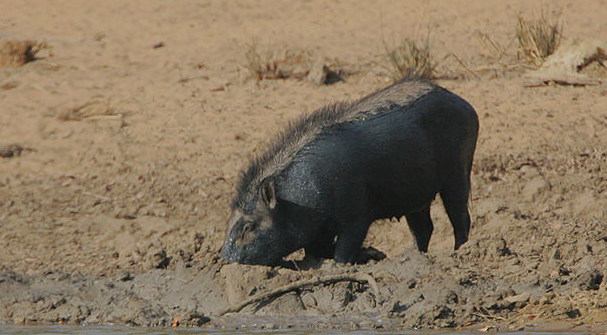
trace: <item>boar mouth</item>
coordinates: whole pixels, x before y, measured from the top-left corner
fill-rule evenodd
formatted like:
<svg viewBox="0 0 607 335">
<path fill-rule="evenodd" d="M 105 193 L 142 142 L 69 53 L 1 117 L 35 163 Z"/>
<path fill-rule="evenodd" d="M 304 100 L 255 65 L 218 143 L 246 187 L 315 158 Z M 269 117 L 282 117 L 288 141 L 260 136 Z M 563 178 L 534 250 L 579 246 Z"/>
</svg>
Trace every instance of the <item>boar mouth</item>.
<svg viewBox="0 0 607 335">
<path fill-rule="evenodd" d="M 246 257 L 246 255 L 231 253 L 223 252 L 219 256 L 229 262 L 233 262 L 241 264 L 250 265 L 256 265 L 275 266 L 280 264 L 282 257 L 277 260 L 268 258 L 256 259 L 251 259 L 250 257 Z"/>
<path fill-rule="evenodd" d="M 235 262 L 240 264 L 274 266 L 279 265 L 283 257 L 282 256 L 274 257 L 270 256 L 270 250 L 266 250 L 265 254 L 256 253 L 252 255 L 250 251 L 245 247 L 238 247 L 233 244 L 229 245 L 225 244 L 219 256 L 229 262 Z"/>
</svg>

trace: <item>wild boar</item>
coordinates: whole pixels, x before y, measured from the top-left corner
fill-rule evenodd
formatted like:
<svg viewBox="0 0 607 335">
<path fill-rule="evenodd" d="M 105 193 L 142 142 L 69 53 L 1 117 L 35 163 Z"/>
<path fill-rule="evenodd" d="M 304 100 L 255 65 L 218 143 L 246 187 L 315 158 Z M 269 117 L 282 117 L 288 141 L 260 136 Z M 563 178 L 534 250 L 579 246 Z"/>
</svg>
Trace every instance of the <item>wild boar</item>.
<svg viewBox="0 0 607 335">
<path fill-rule="evenodd" d="M 276 265 L 285 256 L 302 247 L 306 253 L 344 263 L 352 263 L 356 261 L 369 227 L 375 219 L 405 216 L 418 249 L 426 253 L 433 229 L 429 205 L 439 193 L 453 228 L 456 250 L 467 241 L 470 228 L 470 217 L 467 207 L 470 189 L 470 175 L 479 126 L 476 111 L 462 98 L 429 81 L 409 77 L 354 102 L 336 103 L 320 109 L 295 121 L 272 142 L 265 152 L 252 159 L 249 166 L 240 176 L 231 206 L 232 213 L 228 223 L 225 242 L 220 255 L 227 260 L 248 264 Z"/>
</svg>

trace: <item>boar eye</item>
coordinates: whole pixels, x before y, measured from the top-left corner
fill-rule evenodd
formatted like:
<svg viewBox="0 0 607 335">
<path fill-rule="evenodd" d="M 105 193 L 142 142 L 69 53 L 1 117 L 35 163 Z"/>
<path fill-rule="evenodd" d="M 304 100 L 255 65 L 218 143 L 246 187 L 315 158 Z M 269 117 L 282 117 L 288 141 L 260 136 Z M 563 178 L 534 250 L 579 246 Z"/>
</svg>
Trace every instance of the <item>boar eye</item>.
<svg viewBox="0 0 607 335">
<path fill-rule="evenodd" d="M 251 234 L 252 233 L 257 229 L 257 225 L 255 222 L 251 221 L 245 221 L 239 234 L 239 240 L 244 241 L 247 239 L 247 235 Z"/>
<path fill-rule="evenodd" d="M 256 223 L 252 221 L 248 221 L 244 223 L 243 231 L 244 233 L 252 231 L 254 231 L 257 227 Z"/>
</svg>

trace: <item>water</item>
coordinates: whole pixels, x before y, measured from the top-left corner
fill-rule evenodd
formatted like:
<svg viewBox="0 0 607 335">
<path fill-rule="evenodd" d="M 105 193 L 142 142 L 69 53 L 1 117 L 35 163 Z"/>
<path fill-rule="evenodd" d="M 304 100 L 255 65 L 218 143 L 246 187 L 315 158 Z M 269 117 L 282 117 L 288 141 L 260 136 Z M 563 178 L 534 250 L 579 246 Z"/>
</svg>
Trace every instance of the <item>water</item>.
<svg viewBox="0 0 607 335">
<path fill-rule="evenodd" d="M 478 332 L 446 332 L 442 333 L 438 332 L 416 332 L 412 331 L 404 332 L 349 331 L 343 331 L 335 330 L 325 331 L 303 330 L 299 331 L 295 330 L 257 330 L 235 331 L 222 331 L 199 328 L 180 329 L 162 328 L 146 328 L 115 326 L 42 326 L 38 327 L 32 326 L 4 326 L 0 325 L 0 335 L 65 335 L 192 335 L 196 334 L 207 335 L 431 335 L 460 335 L 483 334 Z M 591 333 L 581 332 L 563 332 L 559 333 L 549 332 L 509 332 L 507 333 L 486 333 L 493 335 L 584 335 Z"/>
</svg>

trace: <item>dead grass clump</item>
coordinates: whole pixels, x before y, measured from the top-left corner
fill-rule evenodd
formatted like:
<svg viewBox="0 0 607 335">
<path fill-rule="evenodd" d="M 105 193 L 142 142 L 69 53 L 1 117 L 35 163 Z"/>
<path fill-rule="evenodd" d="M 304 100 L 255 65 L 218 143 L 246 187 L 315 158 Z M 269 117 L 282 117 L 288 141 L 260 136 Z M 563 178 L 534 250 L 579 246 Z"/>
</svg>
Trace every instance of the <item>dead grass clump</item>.
<svg viewBox="0 0 607 335">
<path fill-rule="evenodd" d="M 100 96 L 95 96 L 86 102 L 73 108 L 63 111 L 58 114 L 58 119 L 64 121 L 96 120 L 99 119 L 121 119 L 122 115 L 117 113 L 111 106 L 111 100 Z"/>
<path fill-rule="evenodd" d="M 384 40 L 384 44 L 389 65 L 387 68 L 392 78 L 396 81 L 406 76 L 413 76 L 430 79 L 435 77 L 436 65 L 431 50 L 429 33 L 425 39 L 420 42 L 408 37 L 403 40 L 400 44 L 393 48 L 389 47 Z"/>
<path fill-rule="evenodd" d="M 301 79 L 306 77 L 312 66 L 312 53 L 304 50 L 294 49 L 284 49 L 274 50 L 267 47 L 265 51 L 260 51 L 257 43 L 252 43 L 245 52 L 246 62 L 245 66 L 250 72 L 253 78 L 258 80 L 267 79 L 284 79 L 294 77 Z"/>
<path fill-rule="evenodd" d="M 14 67 L 21 66 L 29 62 L 36 60 L 36 54 L 41 50 L 49 46 L 43 42 L 38 42 L 31 40 L 19 40 L 9 39 L 1 40 L 0 38 L 0 67 Z"/>
<path fill-rule="evenodd" d="M 526 20 L 519 14 L 515 32 L 515 36 L 518 43 L 518 49 L 517 53 L 520 59 L 528 59 L 537 66 L 541 65 L 546 57 L 552 54 L 557 48 L 561 42 L 563 25 L 557 14 L 551 21 L 546 12 L 542 12 L 539 18 L 534 20 Z"/>
</svg>

